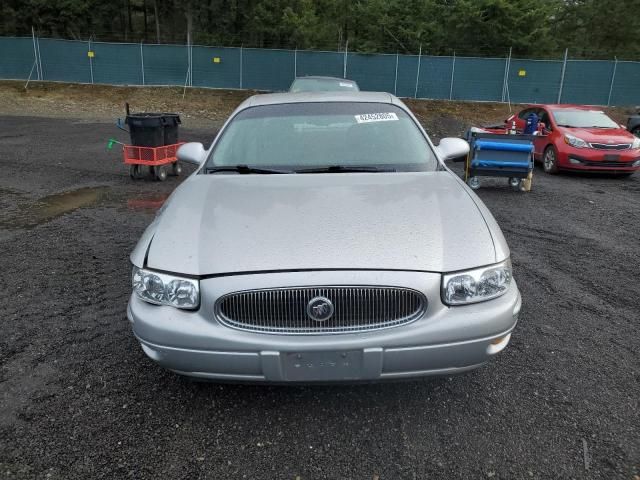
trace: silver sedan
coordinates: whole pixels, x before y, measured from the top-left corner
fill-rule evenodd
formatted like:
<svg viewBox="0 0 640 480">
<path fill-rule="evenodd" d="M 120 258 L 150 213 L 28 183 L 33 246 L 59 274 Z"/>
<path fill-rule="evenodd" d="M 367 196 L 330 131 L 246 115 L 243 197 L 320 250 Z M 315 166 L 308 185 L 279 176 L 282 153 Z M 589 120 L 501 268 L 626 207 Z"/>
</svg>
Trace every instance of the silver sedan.
<svg viewBox="0 0 640 480">
<path fill-rule="evenodd" d="M 497 223 L 480 199 L 446 166 L 445 161 L 465 155 L 469 147 L 462 139 L 446 138 L 436 147 L 407 107 L 396 96 L 380 93 L 320 93 L 259 95 L 246 100 L 231 116 L 207 151 L 198 143 L 184 144 L 178 153 L 180 161 L 198 164 L 198 169 L 174 191 L 131 254 L 133 291 L 128 304 L 128 317 L 144 352 L 157 363 L 177 373 L 206 379 L 248 382 L 315 382 L 383 380 L 463 372 L 484 364 L 507 345 L 518 318 L 522 299 L 512 275 L 509 249 Z"/>
</svg>

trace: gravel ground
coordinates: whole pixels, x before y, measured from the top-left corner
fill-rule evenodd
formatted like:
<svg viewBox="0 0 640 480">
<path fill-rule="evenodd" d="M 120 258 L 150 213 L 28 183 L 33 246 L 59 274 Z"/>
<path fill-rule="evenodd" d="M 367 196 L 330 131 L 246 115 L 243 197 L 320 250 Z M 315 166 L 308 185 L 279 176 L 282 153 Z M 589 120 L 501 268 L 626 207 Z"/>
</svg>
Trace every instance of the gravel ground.
<svg viewBox="0 0 640 480">
<path fill-rule="evenodd" d="M 464 375 L 400 383 L 350 386 L 281 387 L 195 383 L 162 370 L 146 358 L 133 337 L 124 313 L 130 288 L 128 255 L 156 209 L 181 180 L 171 176 L 167 182 L 131 181 L 116 152 L 104 150 L 107 137 L 125 138 L 110 125 L 82 120 L 0 116 L 0 222 L 2 334 L 0 340 L 0 478 L 211 478 L 288 479 L 521 478 L 640 479 L 640 389 L 639 316 L 640 174 L 627 179 L 571 175 L 547 176 L 537 169 L 532 193 L 513 193 L 503 181 L 490 181 L 478 192 L 497 218 L 510 245 L 515 273 L 525 304 L 510 346 L 486 367 Z M 184 139 L 210 140 L 212 129 L 185 130 Z"/>
</svg>

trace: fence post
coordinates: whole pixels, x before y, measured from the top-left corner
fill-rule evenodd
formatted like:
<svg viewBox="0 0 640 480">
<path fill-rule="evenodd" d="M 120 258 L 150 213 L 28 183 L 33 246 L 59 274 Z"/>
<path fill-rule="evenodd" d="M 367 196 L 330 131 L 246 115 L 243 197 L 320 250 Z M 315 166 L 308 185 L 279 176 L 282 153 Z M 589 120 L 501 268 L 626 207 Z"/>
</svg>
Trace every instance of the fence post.
<svg viewBox="0 0 640 480">
<path fill-rule="evenodd" d="M 395 70 L 394 89 L 394 95 L 398 96 L 397 95 L 397 87 L 398 73 L 399 55 L 397 51 L 396 57 Z"/>
<path fill-rule="evenodd" d="M 240 51 L 239 71 L 239 88 L 242 89 L 243 87 L 243 47 L 241 44 Z"/>
<path fill-rule="evenodd" d="M 94 82 L 94 78 L 92 60 L 92 56 L 89 54 L 88 53 L 90 68 L 91 84 L 95 83 Z M 91 50 L 91 40 L 89 40 L 88 43 L 88 47 L 89 53 Z"/>
<path fill-rule="evenodd" d="M 297 78 L 297 45 L 294 52 L 294 79 Z"/>
<path fill-rule="evenodd" d="M 611 106 L 611 101 L 612 93 L 614 85 L 618 61 L 616 57 L 618 56 L 614 57 L 614 66 L 612 74 L 609 92 L 608 97 L 607 106 Z"/>
<path fill-rule="evenodd" d="M 345 78 L 346 80 L 347 74 L 347 68 L 348 48 L 348 41 L 349 43 L 348 37 L 345 44 L 344 58 L 343 63 L 343 78 Z"/>
<path fill-rule="evenodd" d="M 140 46 L 140 53 L 141 65 L 142 83 L 143 87 L 145 85 L 145 81 L 144 62 L 143 48 L 143 44 L 141 41 Z"/>
<path fill-rule="evenodd" d="M 39 38 L 37 37 L 36 36 L 37 53 L 38 57 L 38 61 L 40 72 L 40 80 L 44 80 L 44 73 L 41 60 L 41 53 L 39 43 Z"/>
<path fill-rule="evenodd" d="M 565 51 L 562 70 L 560 84 L 557 101 L 558 104 L 562 103 L 561 102 L 561 98 L 563 89 L 565 74 L 567 61 L 568 53 L 568 47 Z"/>
<path fill-rule="evenodd" d="M 508 58 L 505 61 L 505 67 L 503 85 L 501 102 L 505 102 L 506 93 L 508 81 L 509 67 L 511 59 L 512 51 L 512 47 L 510 47 L 509 54 Z"/>
<path fill-rule="evenodd" d="M 456 56 L 455 49 L 453 53 L 452 69 L 450 85 L 449 100 L 452 100 L 453 89 L 454 81 L 455 68 Z"/>
<path fill-rule="evenodd" d="M 418 63 L 417 68 L 416 78 L 414 94 L 414 98 L 417 98 L 418 88 L 419 84 L 419 80 L 421 64 L 421 60 L 422 44 L 420 44 L 419 53 Z"/>
<path fill-rule="evenodd" d="M 35 31 L 32 25 L 32 35 L 34 51 L 34 61 L 38 80 L 41 80 L 40 67 L 38 61 L 38 54 L 36 46 L 36 42 Z"/>
</svg>

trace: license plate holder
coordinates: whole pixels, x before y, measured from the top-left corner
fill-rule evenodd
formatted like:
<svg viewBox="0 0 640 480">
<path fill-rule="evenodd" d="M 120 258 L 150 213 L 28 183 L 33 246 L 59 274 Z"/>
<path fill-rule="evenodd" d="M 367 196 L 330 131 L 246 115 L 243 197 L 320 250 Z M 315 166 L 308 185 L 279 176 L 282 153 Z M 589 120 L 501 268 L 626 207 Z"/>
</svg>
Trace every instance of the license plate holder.
<svg viewBox="0 0 640 480">
<path fill-rule="evenodd" d="M 616 162 L 619 161 L 620 157 L 620 155 L 616 154 L 605 154 L 604 157 L 604 161 L 612 162 Z"/>
<path fill-rule="evenodd" d="M 289 381 L 324 381 L 357 380 L 362 378 L 363 366 L 363 352 L 359 350 L 351 350 L 349 351 L 307 352 L 285 352 L 281 354 L 282 369 L 284 378 Z"/>
</svg>

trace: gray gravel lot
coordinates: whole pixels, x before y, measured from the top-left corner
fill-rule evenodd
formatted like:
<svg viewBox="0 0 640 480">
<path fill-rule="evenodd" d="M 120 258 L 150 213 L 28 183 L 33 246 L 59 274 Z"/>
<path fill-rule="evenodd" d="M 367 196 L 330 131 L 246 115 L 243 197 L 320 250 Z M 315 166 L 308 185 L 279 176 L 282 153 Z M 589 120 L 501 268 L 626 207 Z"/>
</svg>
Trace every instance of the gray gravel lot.
<svg viewBox="0 0 640 480">
<path fill-rule="evenodd" d="M 511 192 L 505 180 L 491 181 L 478 192 L 498 220 L 511 247 L 515 273 L 523 298 L 523 312 L 510 346 L 488 366 L 465 375 L 400 383 L 349 386 L 275 387 L 195 383 L 162 370 L 145 357 L 131 333 L 124 313 L 130 289 L 128 255 L 156 209 L 180 181 L 172 176 L 167 182 L 131 181 L 116 151 L 105 151 L 107 137 L 127 138 L 111 125 L 69 120 L 28 117 L 0 117 L 0 311 L 2 315 L 0 350 L 0 478 L 211 478 L 288 479 L 523 478 L 638 479 L 640 474 L 640 256 L 640 173 L 628 179 L 571 175 L 547 176 L 537 169 L 531 194 Z M 184 139 L 211 140 L 210 131 L 184 131 Z"/>
</svg>

